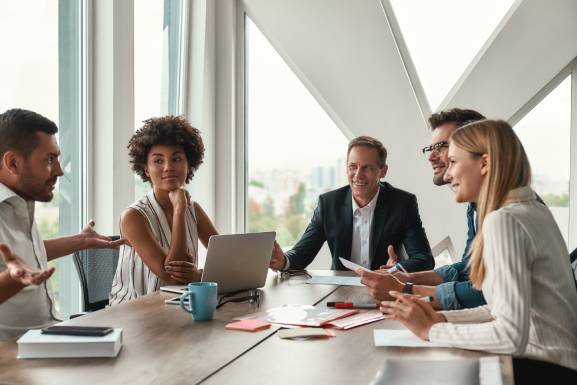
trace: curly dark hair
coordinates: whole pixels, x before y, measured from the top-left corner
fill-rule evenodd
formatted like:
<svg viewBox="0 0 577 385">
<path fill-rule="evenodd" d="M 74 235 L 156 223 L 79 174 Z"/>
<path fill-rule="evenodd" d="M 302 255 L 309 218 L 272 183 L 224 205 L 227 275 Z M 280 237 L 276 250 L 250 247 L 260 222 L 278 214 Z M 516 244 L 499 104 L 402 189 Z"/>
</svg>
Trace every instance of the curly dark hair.
<svg viewBox="0 0 577 385">
<path fill-rule="evenodd" d="M 150 149 L 155 145 L 165 145 L 178 147 L 182 148 L 187 157 L 188 165 L 188 171 L 186 179 L 187 184 L 192 178 L 194 173 L 203 162 L 205 148 L 199 130 L 193 127 L 184 117 L 168 115 L 163 117 L 151 118 L 144 121 L 144 125 L 132 136 L 127 147 L 129 151 L 130 162 L 132 165 L 132 170 L 145 182 L 149 182 L 150 178 L 145 174 L 145 167 Z"/>
</svg>

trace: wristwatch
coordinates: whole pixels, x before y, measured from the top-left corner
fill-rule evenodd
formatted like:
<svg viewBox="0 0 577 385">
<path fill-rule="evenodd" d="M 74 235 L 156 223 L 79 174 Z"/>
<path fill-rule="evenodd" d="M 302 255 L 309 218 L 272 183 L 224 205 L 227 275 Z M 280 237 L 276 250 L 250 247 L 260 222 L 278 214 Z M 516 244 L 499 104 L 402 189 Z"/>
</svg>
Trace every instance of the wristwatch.
<svg viewBox="0 0 577 385">
<path fill-rule="evenodd" d="M 406 282 L 403 288 L 402 292 L 406 294 L 413 294 L 413 288 L 414 284 L 410 282 Z"/>
</svg>

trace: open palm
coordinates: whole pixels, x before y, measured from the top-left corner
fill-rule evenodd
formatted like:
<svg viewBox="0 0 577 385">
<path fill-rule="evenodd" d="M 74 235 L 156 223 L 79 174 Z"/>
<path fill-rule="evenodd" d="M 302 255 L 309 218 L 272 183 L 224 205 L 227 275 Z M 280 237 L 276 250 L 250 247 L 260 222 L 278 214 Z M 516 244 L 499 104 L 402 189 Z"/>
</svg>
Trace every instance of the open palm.
<svg viewBox="0 0 577 385">
<path fill-rule="evenodd" d="M 0 243 L 0 254 L 4 260 L 9 274 L 12 279 L 26 286 L 31 285 L 39 285 L 48 279 L 54 273 L 54 268 L 43 270 L 34 269 L 27 265 L 23 259 L 17 255 L 12 253 L 8 246 Z"/>
</svg>

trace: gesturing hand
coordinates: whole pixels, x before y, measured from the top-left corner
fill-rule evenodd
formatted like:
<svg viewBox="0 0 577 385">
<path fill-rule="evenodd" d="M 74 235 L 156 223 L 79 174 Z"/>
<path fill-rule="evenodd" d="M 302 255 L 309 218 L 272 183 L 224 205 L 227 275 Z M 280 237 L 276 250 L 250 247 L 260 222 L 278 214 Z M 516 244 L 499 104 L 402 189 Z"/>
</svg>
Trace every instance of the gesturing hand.
<svg viewBox="0 0 577 385">
<path fill-rule="evenodd" d="M 286 262 L 284 254 L 279 244 L 275 241 L 273 247 L 272 254 L 269 266 L 273 271 L 278 271 L 284 268 Z"/>
<path fill-rule="evenodd" d="M 91 219 L 88 223 L 82 230 L 79 234 L 82 238 L 84 243 L 84 249 L 97 249 L 108 248 L 115 249 L 126 243 L 126 239 L 121 239 L 113 241 L 109 237 L 101 235 L 94 230 L 95 222 Z"/>
<path fill-rule="evenodd" d="M 387 248 L 387 250 L 389 258 L 386 264 L 379 267 L 380 270 L 387 270 L 395 266 L 398 261 L 398 257 L 395 252 L 394 247 L 390 244 Z"/>
<path fill-rule="evenodd" d="M 17 255 L 12 253 L 10 249 L 5 245 L 0 243 L 0 254 L 4 260 L 10 277 L 14 280 L 25 286 L 31 285 L 39 285 L 48 279 L 54 273 L 54 268 L 49 268 L 45 270 L 39 270 L 29 267 L 23 259 Z"/>
<path fill-rule="evenodd" d="M 416 335 L 424 340 L 428 340 L 430 328 L 436 323 L 442 322 L 446 322 L 445 318 L 442 314 L 435 311 L 430 303 L 419 300 L 419 296 L 403 294 L 392 290 L 389 294 L 397 301 L 382 301 L 380 309 L 387 319 L 395 320 L 399 321 Z"/>
</svg>

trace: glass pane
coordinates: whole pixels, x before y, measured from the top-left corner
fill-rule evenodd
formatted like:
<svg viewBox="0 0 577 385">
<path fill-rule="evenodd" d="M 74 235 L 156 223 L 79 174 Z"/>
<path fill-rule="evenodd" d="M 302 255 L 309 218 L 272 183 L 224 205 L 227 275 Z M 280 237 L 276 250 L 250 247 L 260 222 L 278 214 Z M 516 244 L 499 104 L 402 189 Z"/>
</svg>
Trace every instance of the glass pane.
<svg viewBox="0 0 577 385">
<path fill-rule="evenodd" d="M 515 126 L 515 130 L 523 143 L 531 164 L 533 175 L 533 187 L 550 208 L 561 230 L 566 242 L 568 242 L 569 220 L 570 143 L 571 93 L 571 77 L 569 76 L 538 105 L 531 111 Z"/>
<path fill-rule="evenodd" d="M 156 117 L 166 113 L 166 107 L 162 102 L 167 98 L 163 97 L 162 82 L 164 36 L 163 27 L 164 0 L 140 0 L 134 2 L 134 65 L 135 109 L 135 130 L 142 126 L 143 121 L 151 117 Z M 139 199 L 149 191 L 150 186 L 135 175 L 135 199 Z"/>
<path fill-rule="evenodd" d="M 437 0 L 433 1 L 421 0 L 391 0 L 395 15 L 431 108 L 435 110 L 445 97 L 513 4 L 515 0 Z"/>
<path fill-rule="evenodd" d="M 183 31 L 183 20 L 181 16 L 184 11 L 184 0 L 139 0 L 134 2 L 134 69 L 135 91 L 135 130 L 141 127 L 145 119 L 168 114 L 181 114 L 181 71 L 183 64 L 182 46 L 181 42 Z M 139 199 L 150 190 L 149 184 L 143 182 L 135 174 L 135 199 Z"/>
<path fill-rule="evenodd" d="M 4 54 L 0 64 L 0 83 L 2 87 L 0 94 L 0 113 L 12 108 L 22 108 L 38 112 L 59 124 L 59 85 L 58 4 L 58 0 L 0 1 L 0 36 L 11 37 L 2 39 Z M 54 199 L 50 202 L 36 204 L 36 220 L 43 237 L 48 238 L 59 234 L 59 190 L 58 185 L 54 192 Z M 60 271 L 57 260 L 48 264 L 58 268 L 50 280 L 55 296 L 57 307 L 59 307 L 60 288 Z"/>
<path fill-rule="evenodd" d="M 302 235 L 316 205 L 319 194 L 346 184 L 346 153 L 348 141 L 343 134 L 287 65 L 251 20 L 246 17 L 246 102 L 247 136 L 246 151 L 248 164 L 247 177 L 247 232 L 276 230 L 277 240 L 284 249 L 294 245 Z"/>
</svg>

